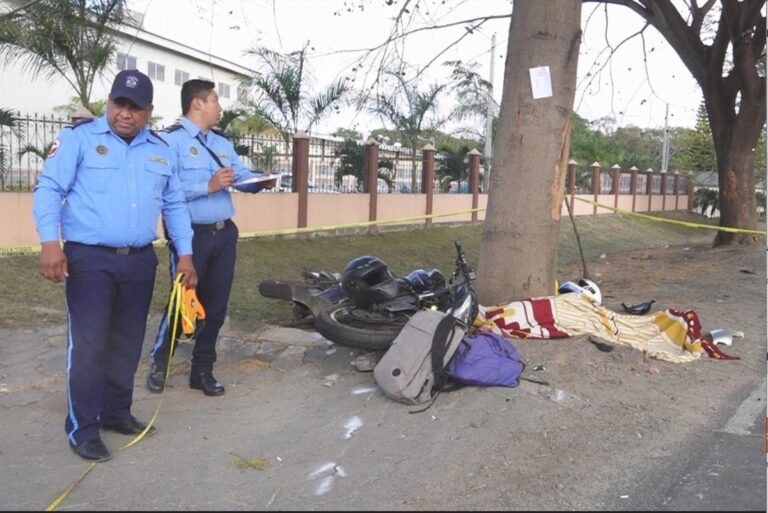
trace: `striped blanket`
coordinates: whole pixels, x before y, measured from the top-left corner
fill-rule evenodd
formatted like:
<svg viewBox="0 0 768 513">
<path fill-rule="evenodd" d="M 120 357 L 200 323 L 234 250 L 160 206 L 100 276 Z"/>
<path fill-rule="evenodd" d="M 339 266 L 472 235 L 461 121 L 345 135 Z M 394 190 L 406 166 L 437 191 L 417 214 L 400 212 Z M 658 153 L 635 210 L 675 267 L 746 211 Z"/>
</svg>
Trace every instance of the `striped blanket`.
<svg viewBox="0 0 768 513">
<path fill-rule="evenodd" d="M 674 363 L 681 363 L 696 360 L 701 356 L 702 344 L 701 324 L 695 311 L 668 309 L 640 316 L 620 314 L 607 309 L 580 293 L 568 293 L 559 295 L 515 301 L 504 305 L 488 307 L 480 306 L 480 312 L 474 324 L 479 330 L 484 328 L 510 338 L 524 338 L 547 339 L 591 335 L 603 340 L 641 350 L 651 357 Z"/>
</svg>

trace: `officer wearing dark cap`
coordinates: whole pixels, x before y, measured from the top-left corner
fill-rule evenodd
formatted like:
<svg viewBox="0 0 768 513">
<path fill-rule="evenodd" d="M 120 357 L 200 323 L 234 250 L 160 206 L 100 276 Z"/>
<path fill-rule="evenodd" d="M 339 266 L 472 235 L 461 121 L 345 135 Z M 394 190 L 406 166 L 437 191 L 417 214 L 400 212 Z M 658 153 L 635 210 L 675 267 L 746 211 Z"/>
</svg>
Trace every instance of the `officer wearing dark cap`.
<svg viewBox="0 0 768 513">
<path fill-rule="evenodd" d="M 177 273 L 183 273 L 183 283 L 190 288 L 197 286 L 197 277 L 192 260 L 192 231 L 183 193 L 176 175 L 176 158 L 166 143 L 146 127 L 152 112 L 153 87 L 150 78 L 136 70 L 123 70 L 114 78 L 105 115 L 62 130 L 49 153 L 34 191 L 34 216 L 41 243 L 40 270 L 44 277 L 55 282 L 64 282 L 67 313 L 67 409 L 65 431 L 73 451 L 85 459 L 103 461 L 111 457 L 100 437 L 100 429 L 128 435 L 154 432 L 131 414 L 134 377 L 140 357 L 158 261 L 152 245 L 161 212 L 169 234 L 180 251 Z"/>
</svg>

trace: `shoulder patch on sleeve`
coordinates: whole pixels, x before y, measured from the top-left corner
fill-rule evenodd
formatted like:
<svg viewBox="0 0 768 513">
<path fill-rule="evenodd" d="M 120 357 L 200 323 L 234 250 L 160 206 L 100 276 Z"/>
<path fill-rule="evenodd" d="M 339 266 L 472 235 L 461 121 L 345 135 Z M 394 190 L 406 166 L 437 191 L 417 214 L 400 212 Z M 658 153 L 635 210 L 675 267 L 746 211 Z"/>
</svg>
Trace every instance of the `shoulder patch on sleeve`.
<svg viewBox="0 0 768 513">
<path fill-rule="evenodd" d="M 47 158 L 53 157 L 56 153 L 61 144 L 61 139 L 57 138 L 53 143 L 48 153 Z"/>
<path fill-rule="evenodd" d="M 156 131 L 149 129 L 149 133 L 164 144 L 164 145 L 169 146 L 168 142 L 165 141 Z"/>
</svg>

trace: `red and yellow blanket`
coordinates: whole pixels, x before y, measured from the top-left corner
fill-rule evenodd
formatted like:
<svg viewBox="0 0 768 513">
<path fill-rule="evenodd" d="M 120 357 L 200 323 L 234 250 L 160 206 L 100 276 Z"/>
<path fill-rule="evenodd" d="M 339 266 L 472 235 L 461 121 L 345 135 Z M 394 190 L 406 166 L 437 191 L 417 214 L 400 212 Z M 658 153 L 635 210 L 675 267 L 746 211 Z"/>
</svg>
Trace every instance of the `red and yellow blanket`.
<svg viewBox="0 0 768 513">
<path fill-rule="evenodd" d="M 640 316 L 620 314 L 607 309 L 581 293 L 567 293 L 556 296 L 527 299 L 490 307 L 480 306 L 480 312 L 474 324 L 478 328 L 485 328 L 510 338 L 522 338 L 549 339 L 590 335 L 606 341 L 639 349 L 654 358 L 675 363 L 689 362 L 700 358 L 703 347 L 712 356 L 721 358 L 711 352 L 712 344 L 702 337 L 699 319 L 695 311 L 668 309 Z"/>
</svg>

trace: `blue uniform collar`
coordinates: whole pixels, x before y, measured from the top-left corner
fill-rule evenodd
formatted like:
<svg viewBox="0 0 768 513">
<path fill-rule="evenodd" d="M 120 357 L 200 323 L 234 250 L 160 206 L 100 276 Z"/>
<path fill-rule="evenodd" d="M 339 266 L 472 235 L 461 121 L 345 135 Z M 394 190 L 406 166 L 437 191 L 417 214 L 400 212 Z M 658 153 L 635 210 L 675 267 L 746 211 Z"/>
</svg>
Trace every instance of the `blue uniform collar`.
<svg viewBox="0 0 768 513">
<path fill-rule="evenodd" d="M 113 132 L 108 123 L 106 115 L 102 115 L 89 124 L 85 128 L 89 129 L 94 133 L 110 133 L 117 138 L 121 138 L 117 133 Z M 158 143 L 146 128 L 142 128 L 134 138 L 134 141 L 156 143 Z"/>
<path fill-rule="evenodd" d="M 207 134 L 198 126 L 190 120 L 185 116 L 181 118 L 181 124 L 182 126 L 192 138 L 197 138 L 198 134 L 201 136 L 204 141 L 207 141 L 208 134 Z"/>
</svg>

